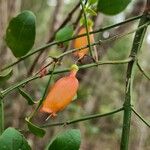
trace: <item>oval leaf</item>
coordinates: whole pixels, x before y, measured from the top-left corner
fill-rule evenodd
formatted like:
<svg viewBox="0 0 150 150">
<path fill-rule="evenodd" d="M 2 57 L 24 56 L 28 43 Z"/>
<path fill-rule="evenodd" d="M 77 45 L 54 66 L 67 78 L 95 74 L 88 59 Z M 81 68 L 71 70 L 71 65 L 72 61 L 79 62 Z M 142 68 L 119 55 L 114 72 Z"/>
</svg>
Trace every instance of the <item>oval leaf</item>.
<svg viewBox="0 0 150 150">
<path fill-rule="evenodd" d="M 45 130 L 44 130 L 36 125 L 32 123 L 26 118 L 25 120 L 26 120 L 28 127 L 29 130 L 35 135 L 39 137 L 43 137 L 45 134 L 46 133 Z"/>
<path fill-rule="evenodd" d="M 3 82 L 7 80 L 12 76 L 13 72 L 13 70 L 11 69 L 7 69 L 9 70 L 6 70 L 1 73 L 0 74 L 0 82 Z"/>
<path fill-rule="evenodd" d="M 97 7 L 98 11 L 99 11 L 105 14 L 110 15 L 115 15 L 119 13 L 125 9 L 131 1 L 132 0 L 98 0 L 98 4 Z"/>
<path fill-rule="evenodd" d="M 68 39 L 72 37 L 73 33 L 73 26 L 72 25 L 68 25 L 66 26 L 61 29 L 56 33 L 56 38 L 55 36 L 56 41 L 63 41 Z M 64 42 L 65 45 L 69 44 L 67 43 L 69 42 Z"/>
<path fill-rule="evenodd" d="M 36 18 L 34 14 L 30 11 L 24 11 L 10 21 L 8 28 L 7 26 L 6 37 L 6 41 L 8 46 L 11 50 L 15 57 L 19 57 L 23 56 L 29 52 L 29 51 L 32 47 L 34 43 L 35 39 L 35 20 Z"/>
<path fill-rule="evenodd" d="M 23 90 L 19 88 L 18 89 L 19 93 L 26 99 L 29 105 L 31 105 L 35 104 L 35 103 L 31 97 L 30 95 L 29 95 Z"/>
<path fill-rule="evenodd" d="M 29 147 L 28 143 L 22 134 L 15 129 L 11 127 L 10 127 L 6 129 L 0 137 L 0 150 L 31 150 L 30 145 Z"/>
<path fill-rule="evenodd" d="M 53 140 L 52 141 L 48 146 L 46 149 L 47 150 L 61 150 L 59 149 L 64 150 L 79 150 L 81 142 L 81 135 L 79 130 L 75 129 L 71 129 L 66 131 L 65 132 L 60 134 Z"/>
</svg>

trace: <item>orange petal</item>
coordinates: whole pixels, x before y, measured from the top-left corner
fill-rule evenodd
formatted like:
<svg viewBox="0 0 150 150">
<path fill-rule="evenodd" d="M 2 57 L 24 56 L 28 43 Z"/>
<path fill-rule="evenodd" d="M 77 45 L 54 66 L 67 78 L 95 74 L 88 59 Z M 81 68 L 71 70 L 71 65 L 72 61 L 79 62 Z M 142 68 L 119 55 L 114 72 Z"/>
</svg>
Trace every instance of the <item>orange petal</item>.
<svg viewBox="0 0 150 150">
<path fill-rule="evenodd" d="M 74 48 L 76 48 L 77 49 L 88 45 L 88 43 L 87 36 L 85 36 L 75 39 L 73 44 Z M 81 50 L 79 50 L 73 53 L 75 55 L 73 56 L 77 56 L 80 60 L 81 59 L 88 53 L 89 48 L 85 48 Z M 77 35 L 85 34 L 86 32 L 86 28 L 84 27 L 80 27 L 79 31 Z M 94 37 L 92 33 L 90 36 L 90 43 L 93 43 L 94 41 Z M 90 33 L 92 30 L 91 26 L 89 29 Z"/>
<path fill-rule="evenodd" d="M 73 70 L 72 70 L 68 76 L 64 77 L 63 77 L 56 82 L 51 89 L 47 96 L 45 101 L 43 103 L 43 107 L 42 105 L 41 111 L 43 111 L 52 114 L 57 114 L 55 113 L 63 109 L 71 102 L 73 98 L 76 94 L 79 84 L 77 78 L 75 76 L 77 71 Z"/>
</svg>

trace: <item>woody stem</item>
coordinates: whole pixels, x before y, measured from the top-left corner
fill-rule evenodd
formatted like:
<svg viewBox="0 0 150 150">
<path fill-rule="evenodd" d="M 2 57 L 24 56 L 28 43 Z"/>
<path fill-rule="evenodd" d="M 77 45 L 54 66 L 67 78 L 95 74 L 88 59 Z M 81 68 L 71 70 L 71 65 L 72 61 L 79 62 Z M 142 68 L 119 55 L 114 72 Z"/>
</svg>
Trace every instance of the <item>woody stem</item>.
<svg viewBox="0 0 150 150">
<path fill-rule="evenodd" d="M 106 113 L 102 114 L 95 114 L 87 116 L 72 120 L 65 121 L 63 122 L 59 122 L 50 124 L 46 124 L 41 127 L 44 128 L 45 128 L 53 126 L 67 125 L 75 123 L 82 122 L 88 120 L 99 118 L 112 115 L 117 113 L 123 111 L 123 108 L 119 108 L 119 109 Z"/>
</svg>

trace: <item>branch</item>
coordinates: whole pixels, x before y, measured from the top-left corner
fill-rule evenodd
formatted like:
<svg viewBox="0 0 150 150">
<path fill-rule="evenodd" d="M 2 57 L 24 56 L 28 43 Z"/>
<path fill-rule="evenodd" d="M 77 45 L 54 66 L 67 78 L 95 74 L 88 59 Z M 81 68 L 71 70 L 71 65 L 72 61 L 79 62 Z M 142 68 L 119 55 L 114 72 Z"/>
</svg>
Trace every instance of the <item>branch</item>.
<svg viewBox="0 0 150 150">
<path fill-rule="evenodd" d="M 1 71 L 5 70 L 17 64 L 31 56 L 38 52 L 46 50 L 46 48 L 50 47 L 54 45 L 58 45 L 57 44 L 73 40 L 80 37 L 86 36 L 86 34 L 80 34 L 82 35 L 75 36 L 69 39 L 62 41 L 55 41 L 44 45 L 34 50 L 26 55 L 22 57 L 18 60 L 9 65 L 5 67 L 0 70 Z M 101 28 L 97 30 L 91 32 L 88 34 L 94 34 L 99 32 L 103 32 L 107 30 L 121 25 L 127 23 L 138 19 L 142 17 L 142 15 L 138 16 L 137 16 L 126 20 L 117 24 L 116 24 L 110 26 L 104 27 L 106 28 Z"/>
<path fill-rule="evenodd" d="M 146 73 L 140 65 L 138 61 L 137 60 L 137 65 L 142 74 L 149 80 L 150 80 L 150 76 Z"/>
<path fill-rule="evenodd" d="M 136 111 L 133 107 L 132 110 L 139 119 L 149 127 L 150 127 L 150 123 L 149 123 Z"/>
<path fill-rule="evenodd" d="M 96 114 L 83 117 L 82 117 L 78 119 L 70 120 L 62 122 L 54 123 L 50 124 L 46 124 L 40 127 L 45 128 L 54 126 L 67 125 L 72 124 L 84 121 L 94 119 L 103 117 L 113 115 L 111 114 L 115 114 L 123 110 L 123 108 L 119 108 L 119 109 L 112 111 L 108 113 L 102 114 Z"/>
<path fill-rule="evenodd" d="M 93 63 L 79 66 L 79 69 L 84 69 L 94 67 L 100 65 L 106 65 L 110 64 L 112 65 L 121 64 L 125 64 L 131 61 L 132 59 L 133 58 L 128 58 L 124 60 L 107 61 L 98 61 L 97 63 Z M 37 75 L 33 76 L 21 81 L 22 82 L 17 83 L 2 91 L 1 90 L 1 95 L 4 96 L 5 96 L 10 92 L 15 89 L 23 85 L 36 79 L 40 78 L 40 75 Z M 68 72 L 70 71 L 70 68 L 65 68 L 67 69 L 59 70 L 54 71 L 53 75 L 54 74 L 58 74 Z M 48 75 L 52 73 L 52 71 L 49 71 L 50 72 L 46 75 Z"/>
</svg>

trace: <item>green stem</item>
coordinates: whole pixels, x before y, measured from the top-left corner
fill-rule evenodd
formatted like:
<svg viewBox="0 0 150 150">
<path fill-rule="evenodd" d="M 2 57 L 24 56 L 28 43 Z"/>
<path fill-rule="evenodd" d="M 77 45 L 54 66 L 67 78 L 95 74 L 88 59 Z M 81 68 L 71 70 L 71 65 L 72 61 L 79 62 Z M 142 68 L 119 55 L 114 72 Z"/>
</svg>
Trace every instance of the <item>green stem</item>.
<svg viewBox="0 0 150 150">
<path fill-rule="evenodd" d="M 0 135 L 3 133 L 4 129 L 4 104 L 2 103 L 4 103 L 2 98 L 0 98 Z"/>
<path fill-rule="evenodd" d="M 94 67 L 100 65 L 108 65 L 108 64 L 112 65 L 121 64 L 125 64 L 131 61 L 132 59 L 133 58 L 128 58 L 124 60 L 107 61 L 98 61 L 97 63 L 93 63 L 79 66 L 79 69 L 84 69 Z M 26 79 L 20 82 L 13 85 L 6 89 L 2 91 L 1 92 L 2 96 L 6 96 L 8 93 L 17 88 L 27 83 L 36 79 L 40 78 L 40 76 L 38 75 L 34 76 L 33 76 Z M 67 69 L 59 70 L 54 71 L 53 75 L 54 74 L 58 74 L 68 72 L 70 71 L 70 68 L 65 68 Z M 52 70 L 47 74 L 48 75 L 52 73 Z"/>
<path fill-rule="evenodd" d="M 91 44 L 90 40 L 90 36 L 88 28 L 88 23 L 86 14 L 85 9 L 85 7 L 82 0 L 80 0 L 80 1 L 82 8 L 85 22 L 86 32 L 87 38 L 89 49 L 90 54 L 92 57 L 93 58 L 92 48 L 90 42 Z"/>
<path fill-rule="evenodd" d="M 49 124 L 43 125 L 42 128 L 45 128 L 53 126 L 67 125 L 72 124 L 79 122 L 86 121 L 86 120 L 90 120 L 103 117 L 112 115 L 113 114 L 117 113 L 123 110 L 123 108 L 119 108 L 119 109 L 112 111 L 108 113 L 102 114 L 96 114 L 83 117 L 81 117 L 81 118 L 68 121 L 61 122 Z"/>
<path fill-rule="evenodd" d="M 133 107 L 132 110 L 133 111 L 135 115 L 139 117 L 142 122 L 143 120 L 143 124 L 144 123 L 149 127 L 150 127 L 150 123 L 149 123 L 136 111 Z"/>
<path fill-rule="evenodd" d="M 115 24 L 102 28 L 98 29 L 94 31 L 90 32 L 90 34 L 92 34 L 105 31 L 119 26 L 125 24 L 136 20 L 141 18 L 143 15 L 138 15 L 140 16 L 133 17 L 125 20 L 125 21 Z"/>
<path fill-rule="evenodd" d="M 7 66 L 1 69 L 0 70 L 1 71 L 2 71 L 11 67 L 26 59 L 31 56 L 34 55 L 34 54 L 44 50 L 47 50 L 45 49 L 54 45 L 56 45 L 60 43 L 66 42 L 72 40 L 73 40 L 80 37 L 86 36 L 86 32 L 85 34 L 80 34 L 82 35 L 75 36 L 69 39 L 61 41 L 55 41 L 44 45 L 34 50 L 28 54 L 22 57 L 18 60 Z M 137 16 L 126 20 L 117 24 L 111 25 L 104 28 L 101 28 L 97 30 L 90 32 L 88 33 L 90 34 L 94 34 L 99 32 L 103 32 L 109 29 L 122 25 L 126 23 L 128 23 L 132 21 L 136 20 L 142 17 L 142 15 L 138 16 Z"/>
<path fill-rule="evenodd" d="M 149 80 L 150 80 L 150 77 L 144 70 L 140 65 L 138 61 L 137 60 L 137 65 L 142 74 Z"/>
<path fill-rule="evenodd" d="M 143 28 L 137 31 L 135 35 L 131 51 L 130 56 L 132 56 L 134 59 L 130 62 L 128 64 L 126 79 L 126 90 L 125 95 L 124 110 L 123 127 L 122 131 L 122 135 L 120 149 L 123 150 L 128 150 L 129 140 L 130 131 L 131 117 L 131 106 L 132 100 L 133 88 L 134 72 L 136 64 L 136 58 L 139 51 L 142 45 L 146 30 L 148 25 Z M 145 11 L 144 14 L 140 21 L 139 26 L 141 26 L 146 23 L 149 23 L 149 18 L 148 20 L 147 14 Z M 149 9 L 150 7 L 146 6 L 146 12 L 148 7 Z"/>
</svg>

